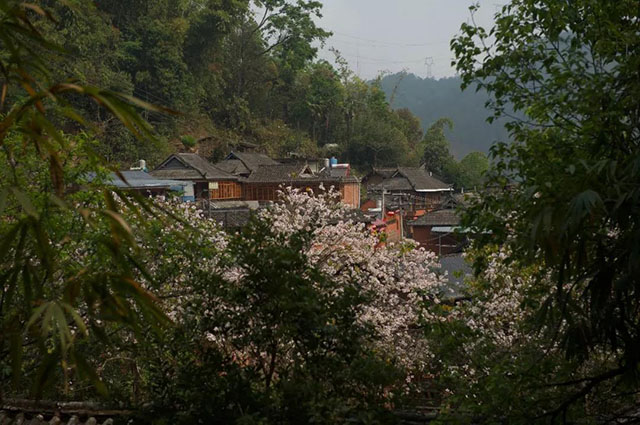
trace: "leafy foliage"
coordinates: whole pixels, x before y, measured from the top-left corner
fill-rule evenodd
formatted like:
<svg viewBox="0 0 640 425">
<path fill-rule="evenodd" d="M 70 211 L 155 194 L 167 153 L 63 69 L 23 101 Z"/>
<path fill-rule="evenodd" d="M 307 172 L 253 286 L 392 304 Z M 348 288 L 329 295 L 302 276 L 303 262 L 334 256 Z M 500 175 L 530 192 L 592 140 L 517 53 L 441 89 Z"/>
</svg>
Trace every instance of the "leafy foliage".
<svg viewBox="0 0 640 425">
<path fill-rule="evenodd" d="M 178 111 L 180 115 L 168 115 L 149 110 L 142 114 L 154 127 L 158 137 L 144 144 L 139 144 L 124 126 L 81 97 L 70 100 L 84 115 L 100 142 L 95 149 L 110 162 L 128 166 L 144 158 L 152 167 L 174 149 L 185 149 L 180 137 L 187 133 L 204 142 L 199 148 L 204 156 L 233 147 L 233 140 L 252 140 L 274 157 L 283 157 L 291 153 L 319 155 L 324 144 L 339 144 L 337 152 L 364 171 L 377 160 L 381 165 L 418 164 L 417 140 L 418 120 L 408 111 L 392 112 L 378 87 L 369 85 L 323 61 L 316 61 L 317 46 L 330 34 L 317 26 L 313 18 L 321 14 L 321 3 L 314 1 L 273 1 L 221 0 L 164 2 L 159 0 L 82 2 L 54 2 L 41 0 L 39 4 L 56 20 L 38 22 L 38 29 L 47 40 L 54 41 L 62 48 L 58 51 L 42 50 L 41 55 L 54 71 L 56 80 L 72 77 L 80 83 L 109 89 Z M 64 128 L 69 134 L 80 130 L 75 124 L 64 122 Z"/>
<path fill-rule="evenodd" d="M 540 263 L 548 273 L 532 276 L 540 292 L 525 293 L 521 304 L 535 307 L 535 322 L 550 347 L 539 354 L 544 361 L 565 356 L 581 372 L 578 378 L 567 376 L 563 367 L 547 369 L 554 376 L 551 385 L 559 389 L 541 419 L 580 418 L 584 413 L 579 406 L 588 406 L 592 399 L 606 402 L 602 410 L 613 416 L 626 414 L 624 408 L 615 404 L 637 396 L 638 389 L 639 281 L 638 185 L 639 135 L 637 102 L 632 100 L 638 91 L 637 71 L 640 60 L 635 46 L 638 41 L 637 3 L 629 1 L 588 0 L 569 2 L 514 0 L 500 10 L 490 33 L 472 23 L 462 25 L 462 34 L 451 42 L 465 86 L 475 84 L 491 94 L 489 105 L 497 118 L 505 115 L 509 104 L 526 117 L 507 124 L 514 144 L 498 143 L 492 149 L 493 165 L 488 175 L 489 188 L 475 204 L 464 223 L 484 232 L 480 242 L 497 243 L 509 248 L 512 263 L 525 267 Z M 544 389 L 534 385 L 528 391 L 532 405 Z M 519 364 L 534 361 L 523 352 L 518 352 L 515 361 Z M 486 268 L 488 258 L 480 254 L 475 263 L 480 270 Z"/>
<path fill-rule="evenodd" d="M 450 130 L 453 126 L 453 122 L 447 118 L 441 118 L 428 128 L 425 134 L 421 144 L 423 151 L 422 164 L 430 171 L 442 177 L 445 181 L 453 183 L 456 188 L 461 189 L 471 189 L 483 185 L 484 175 L 490 165 L 487 158 L 482 152 L 472 152 L 467 155 L 458 163 L 450 152 L 450 142 L 446 139 L 445 131 L 448 126 Z"/>
<path fill-rule="evenodd" d="M 105 335 L 100 322 L 117 323 L 138 329 L 141 317 L 154 326 L 166 320 L 150 294 L 140 287 L 134 276 L 135 271 L 144 272 L 131 256 L 137 249 L 127 224 L 121 217 L 116 199 L 119 195 L 105 190 L 102 208 L 97 208 L 83 194 L 76 194 L 73 185 L 81 184 L 89 171 L 98 169 L 99 160 L 86 136 L 67 137 L 55 125 L 61 117 L 80 126 L 87 124 L 85 119 L 69 105 L 75 99 L 81 98 L 98 104 L 139 138 L 150 135 L 150 127 L 136 112 L 138 107 L 161 111 L 134 98 L 91 86 L 53 80 L 41 51 L 62 51 L 43 37 L 35 25 L 41 20 L 51 21 L 52 17 L 38 6 L 3 0 L 0 4 L 0 38 L 2 42 L 2 106 L 4 111 L 0 125 L 1 166 L 2 182 L 0 186 L 1 213 L 0 226 L 2 234 L 0 276 L 0 360 L 13 375 L 13 384 L 22 388 L 27 381 L 31 383 L 31 392 L 38 395 L 54 380 L 56 371 L 63 373 L 65 380 L 71 373 L 89 379 L 98 390 L 104 391 L 104 386 L 78 349 L 89 332 Z M 101 261 L 80 263 L 73 251 L 85 235 L 100 231 L 101 237 L 95 247 Z M 30 371 L 27 379 L 20 374 L 24 370 Z"/>
<path fill-rule="evenodd" d="M 455 161 L 449 150 L 450 147 L 445 135 L 445 130 L 448 126 L 450 130 L 453 126 L 453 122 L 447 118 L 441 118 L 429 127 L 425 133 L 423 141 L 424 149 L 424 153 L 423 160 L 426 168 L 431 171 L 439 175 L 444 175 L 451 167 L 451 163 Z"/>
</svg>

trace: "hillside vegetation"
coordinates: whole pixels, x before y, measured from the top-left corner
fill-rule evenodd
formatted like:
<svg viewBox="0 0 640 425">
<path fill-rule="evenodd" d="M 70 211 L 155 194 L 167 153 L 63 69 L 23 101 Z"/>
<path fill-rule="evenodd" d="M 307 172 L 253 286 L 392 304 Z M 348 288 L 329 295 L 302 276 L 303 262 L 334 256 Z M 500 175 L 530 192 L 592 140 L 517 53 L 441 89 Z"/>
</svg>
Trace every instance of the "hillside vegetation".
<svg viewBox="0 0 640 425">
<path fill-rule="evenodd" d="M 445 78 L 437 80 L 429 78 L 421 78 L 413 74 L 399 73 L 388 75 L 381 79 L 381 86 L 394 108 L 407 108 L 420 119 L 424 130 L 442 118 L 450 118 L 454 126 L 446 131 L 447 138 L 450 140 L 452 153 L 458 158 L 462 158 L 473 151 L 488 152 L 492 144 L 497 141 L 505 142 L 509 140 L 508 133 L 504 126 L 508 119 L 504 117 L 490 124 L 486 120 L 491 114 L 489 110 L 485 108 L 485 102 L 489 99 L 489 95 L 483 90 L 476 91 L 475 84 L 465 90 L 461 89 L 462 80 L 458 77 Z"/>
<path fill-rule="evenodd" d="M 315 24 L 314 18 L 320 15 L 321 3 L 314 1 L 287 2 L 280 0 L 253 1 L 245 0 L 183 0 L 179 1 L 139 0 L 129 2 L 107 0 L 98 2 L 66 2 L 40 1 L 51 11 L 54 21 L 39 19 L 38 30 L 61 47 L 56 54 L 46 52 L 48 64 L 56 71 L 52 79 L 63 80 L 71 76 L 80 83 L 107 88 L 171 110 L 178 113 L 145 112 L 144 116 L 154 127 L 159 137 L 153 144 L 139 144 L 120 124 L 91 105 L 78 104 L 94 127 L 99 151 L 108 161 L 126 166 L 144 157 L 153 166 L 168 153 L 177 150 L 193 150 L 214 161 L 241 141 L 257 143 L 268 154 L 278 158 L 293 152 L 304 155 L 338 155 L 363 170 L 375 165 L 418 165 L 422 152 L 417 148 L 422 136 L 418 120 L 409 111 L 393 112 L 378 85 L 366 83 L 354 76 L 337 55 L 336 66 L 316 59 L 316 45 L 330 34 Z"/>
</svg>

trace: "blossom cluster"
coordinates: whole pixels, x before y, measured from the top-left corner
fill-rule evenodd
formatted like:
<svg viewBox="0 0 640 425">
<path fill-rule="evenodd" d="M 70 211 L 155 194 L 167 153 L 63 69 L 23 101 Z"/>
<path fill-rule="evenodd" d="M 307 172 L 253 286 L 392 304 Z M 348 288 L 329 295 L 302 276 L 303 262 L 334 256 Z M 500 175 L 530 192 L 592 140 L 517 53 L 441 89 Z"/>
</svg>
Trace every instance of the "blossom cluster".
<svg viewBox="0 0 640 425">
<path fill-rule="evenodd" d="M 333 291 L 339 291 L 347 282 L 356 282 L 363 291 L 372 295 L 372 300 L 361 310 L 359 321 L 372 325 L 380 335 L 380 350 L 397 359 L 405 366 L 423 367 L 427 350 L 423 338 L 417 337 L 413 330 L 418 322 L 422 302 L 438 302 L 437 295 L 441 290 L 444 283 L 435 254 L 418 247 L 410 242 L 398 244 L 382 244 L 377 235 L 352 219 L 353 212 L 349 207 L 337 202 L 338 195 L 332 190 L 317 193 L 293 188 L 284 188 L 281 193 L 281 201 L 262 213 L 262 218 L 268 220 L 277 232 L 284 235 L 291 235 L 300 230 L 312 232 L 313 240 L 306 255 L 310 263 L 332 277 L 334 284 Z"/>
<path fill-rule="evenodd" d="M 443 283 L 435 255 L 410 243 L 386 244 L 364 224 L 352 219 L 354 211 L 339 202 L 339 194 L 331 189 L 319 193 L 284 187 L 280 200 L 259 213 L 258 219 L 267 222 L 275 235 L 286 239 L 299 232 L 307 232 L 312 237 L 304 256 L 311 266 L 319 270 L 329 278 L 330 285 L 321 288 L 330 299 L 337 299 L 347 285 L 355 285 L 367 296 L 357 315 L 358 322 L 375 330 L 378 343 L 375 350 L 409 368 L 423 368 L 427 348 L 424 339 L 415 334 L 424 302 L 438 302 L 437 296 Z M 233 236 L 192 204 L 161 200 L 155 200 L 152 213 L 131 210 L 124 204 L 119 204 L 121 214 L 130 226 L 134 242 L 130 250 L 139 260 L 142 271 L 135 276 L 141 287 L 154 294 L 166 315 L 175 323 L 201 323 L 203 343 L 214 343 L 240 364 L 249 364 L 267 355 L 257 347 L 238 348 L 234 341 L 245 335 L 234 335 L 228 325 L 238 317 L 247 317 L 252 303 L 242 305 L 228 302 L 213 286 L 222 284 L 233 285 L 241 280 L 244 269 L 229 258 L 227 248 Z M 68 257 L 80 267 L 96 258 L 96 245 L 87 240 L 74 248 L 74 253 Z M 265 326 L 261 323 L 248 321 L 247 328 Z"/>
</svg>

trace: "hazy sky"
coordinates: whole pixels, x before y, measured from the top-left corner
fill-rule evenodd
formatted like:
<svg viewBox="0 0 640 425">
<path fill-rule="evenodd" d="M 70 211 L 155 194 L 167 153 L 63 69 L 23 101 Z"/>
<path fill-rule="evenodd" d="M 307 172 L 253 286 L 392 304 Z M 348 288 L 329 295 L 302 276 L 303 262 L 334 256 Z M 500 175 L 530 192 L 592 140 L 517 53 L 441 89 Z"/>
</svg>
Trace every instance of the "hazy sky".
<svg viewBox="0 0 640 425">
<path fill-rule="evenodd" d="M 399 72 L 403 69 L 423 77 L 428 76 L 429 68 L 428 63 L 432 63 L 431 67 L 431 75 L 436 78 L 452 76 L 456 73 L 450 64 L 453 56 L 449 49 L 449 40 L 459 32 L 461 23 L 470 21 L 469 5 L 476 2 L 471 0 L 320 0 L 323 4 L 323 17 L 318 21 L 321 27 L 334 33 L 320 52 L 320 57 L 333 62 L 335 55 L 328 50 L 332 47 L 338 49 L 354 71 L 362 78 L 369 79 L 375 77 L 381 71 Z M 476 16 L 476 23 L 486 27 L 491 25 L 493 15 L 504 0 L 480 0 L 480 10 Z"/>
</svg>

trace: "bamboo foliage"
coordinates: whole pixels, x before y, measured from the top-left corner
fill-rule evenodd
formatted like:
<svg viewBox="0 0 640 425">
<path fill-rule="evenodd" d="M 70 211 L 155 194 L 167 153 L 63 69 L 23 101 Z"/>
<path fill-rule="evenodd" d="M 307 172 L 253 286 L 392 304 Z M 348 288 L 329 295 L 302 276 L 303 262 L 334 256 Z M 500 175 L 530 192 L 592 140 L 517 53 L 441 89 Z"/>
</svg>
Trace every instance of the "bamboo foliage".
<svg viewBox="0 0 640 425">
<path fill-rule="evenodd" d="M 135 260 L 136 246 L 130 228 L 119 212 L 120 205 L 136 208 L 152 208 L 139 198 L 132 199 L 117 191 L 102 190 L 102 199 L 93 204 L 80 205 L 71 197 L 74 181 L 66 181 L 68 163 L 63 159 L 73 147 L 61 130 L 61 126 L 70 123 L 76 128 L 89 128 L 81 113 L 70 105 L 69 98 L 89 98 L 124 124 L 128 130 L 141 140 L 153 138 L 153 128 L 136 113 L 141 109 L 163 112 L 168 111 L 134 98 L 99 88 L 77 84 L 73 81 L 53 82 L 44 59 L 45 53 L 62 49 L 46 40 L 38 29 L 38 22 L 54 19 L 46 10 L 34 4 L 8 0 L 0 0 L 0 146 L 4 179 L 0 183 L 0 360 L 10 358 L 14 384 L 19 384 L 26 357 L 37 369 L 32 387 L 33 394 L 40 395 L 56 374 L 73 374 L 90 380 L 98 391 L 105 392 L 105 387 L 90 364 L 79 355 L 76 347 L 90 332 L 104 336 L 100 323 L 121 323 L 136 330 L 141 320 L 156 326 L 167 321 L 151 294 L 139 285 L 134 276 L 146 273 Z M 100 241 L 106 267 L 95 269 L 88 267 L 71 268 L 59 255 L 59 248 L 84 234 L 105 227 L 109 229 L 108 236 Z M 82 159 L 90 170 L 90 164 L 107 166 L 90 148 L 84 147 Z M 77 222 L 81 232 L 63 235 L 55 226 L 62 222 Z M 46 170 L 39 181 L 32 170 Z"/>
</svg>

